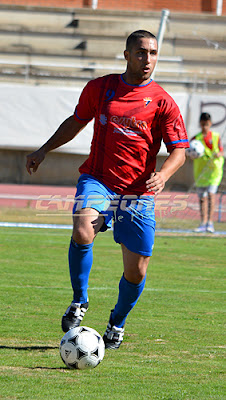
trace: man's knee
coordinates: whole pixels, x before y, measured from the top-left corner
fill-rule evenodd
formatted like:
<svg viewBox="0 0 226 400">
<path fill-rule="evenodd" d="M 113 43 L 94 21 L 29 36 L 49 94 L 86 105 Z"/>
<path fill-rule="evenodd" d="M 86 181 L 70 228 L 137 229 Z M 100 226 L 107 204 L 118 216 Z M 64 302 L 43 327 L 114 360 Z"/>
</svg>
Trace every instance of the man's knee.
<svg viewBox="0 0 226 400">
<path fill-rule="evenodd" d="M 128 282 L 135 284 L 140 284 L 142 282 L 146 275 L 146 270 L 143 270 L 137 269 L 135 270 L 130 270 L 124 271 L 124 275 Z"/>
<path fill-rule="evenodd" d="M 143 256 L 139 254 L 131 252 L 123 245 L 122 246 L 123 255 L 124 267 L 124 275 L 127 280 L 132 283 L 137 284 L 141 283 L 141 282 L 145 277 L 150 259 L 150 256 Z"/>
<path fill-rule="evenodd" d="M 208 195 L 209 199 L 214 200 L 215 198 L 215 193 L 213 193 L 209 192 Z"/>
<path fill-rule="evenodd" d="M 205 202 L 207 201 L 207 196 L 203 196 L 201 197 L 200 198 L 200 202 L 204 203 Z"/>
<path fill-rule="evenodd" d="M 74 214 L 73 223 L 73 231 L 72 236 L 76 243 L 81 244 L 88 244 L 92 243 L 95 237 L 99 231 L 104 221 L 104 217 L 99 215 L 99 214 L 96 210 L 88 209 L 83 209 L 83 210 Z"/>
<path fill-rule="evenodd" d="M 95 236 L 92 228 L 90 227 L 81 226 L 77 227 L 74 226 L 72 236 L 74 241 L 78 244 L 89 244 L 93 242 Z"/>
</svg>

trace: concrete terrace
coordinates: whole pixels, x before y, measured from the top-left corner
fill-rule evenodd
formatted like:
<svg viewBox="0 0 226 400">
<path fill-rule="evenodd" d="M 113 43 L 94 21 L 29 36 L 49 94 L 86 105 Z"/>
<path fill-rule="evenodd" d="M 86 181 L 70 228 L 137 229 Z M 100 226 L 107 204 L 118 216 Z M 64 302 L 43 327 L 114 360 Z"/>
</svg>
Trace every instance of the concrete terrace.
<svg viewBox="0 0 226 400">
<path fill-rule="evenodd" d="M 78 9 L 60 9 L 22 6 L 12 7 L 0 5 L 0 81 L 28 82 L 35 84 L 83 85 L 87 81 L 98 76 L 114 72 L 118 73 L 124 71 L 125 63 L 122 56 L 127 35 L 137 29 L 148 29 L 157 35 L 161 14 L 160 12 L 137 12 L 98 10 Z M 192 90 L 196 89 L 214 92 L 225 90 L 226 84 L 225 60 L 226 56 L 226 16 L 196 15 L 177 13 L 171 13 L 170 18 L 165 34 L 155 78 L 159 82 L 168 90 Z"/>
</svg>

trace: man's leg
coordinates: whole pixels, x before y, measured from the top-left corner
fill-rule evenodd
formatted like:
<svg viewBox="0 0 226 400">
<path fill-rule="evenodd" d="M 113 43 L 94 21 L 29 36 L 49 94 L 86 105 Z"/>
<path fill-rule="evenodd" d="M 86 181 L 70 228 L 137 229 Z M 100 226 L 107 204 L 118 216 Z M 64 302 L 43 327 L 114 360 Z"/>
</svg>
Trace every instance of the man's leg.
<svg viewBox="0 0 226 400">
<path fill-rule="evenodd" d="M 121 244 L 122 252 L 123 256 L 124 272 L 119 285 L 119 292 L 118 301 L 116 305 L 112 314 L 112 319 L 115 325 L 119 327 L 124 326 L 126 318 L 130 312 L 137 302 L 144 288 L 146 279 L 146 273 L 150 257 L 141 255 L 133 252 L 127 249 L 125 245 Z"/>
<path fill-rule="evenodd" d="M 207 225 L 208 219 L 208 203 L 207 188 L 203 187 L 198 187 L 199 205 L 200 215 L 201 221 L 199 227 L 195 229 L 195 232 L 199 233 L 206 232 Z"/>
<path fill-rule="evenodd" d="M 214 220 L 215 204 L 215 200 L 216 198 L 215 193 L 209 192 L 208 195 L 208 216 L 207 231 L 211 233 L 213 233 L 215 232 L 213 220 Z"/>
<path fill-rule="evenodd" d="M 93 252 L 92 254 L 93 240 L 101 228 L 104 222 L 104 218 L 97 210 L 89 208 L 85 208 L 75 212 L 73 219 L 73 231 L 69 251 L 69 265 L 72 288 L 73 288 L 73 301 L 66 311 L 62 319 L 62 328 L 65 332 L 74 327 L 79 325 L 84 315 L 88 308 L 88 295 L 87 293 L 89 276 L 93 260 Z"/>
<path fill-rule="evenodd" d="M 208 200 L 207 196 L 203 196 L 199 199 L 200 203 L 200 209 L 201 223 L 202 225 L 206 225 L 208 220 Z"/>
<path fill-rule="evenodd" d="M 104 218 L 97 210 L 90 208 L 84 208 L 74 214 L 73 221 L 73 231 L 69 251 L 69 264 L 72 287 L 74 292 L 74 303 L 84 303 L 88 301 L 87 289 L 88 287 L 88 280 L 93 260 L 93 252 L 92 254 L 93 240 L 101 228 L 104 222 Z"/>
<path fill-rule="evenodd" d="M 213 223 L 215 207 L 215 193 L 208 193 L 208 222 L 209 222 Z"/>
<path fill-rule="evenodd" d="M 117 304 L 115 306 L 114 310 L 112 310 L 108 326 L 104 336 L 104 339 L 106 348 L 112 348 L 114 349 L 119 347 L 123 339 L 125 321 L 129 313 L 136 304 L 144 288 L 146 279 L 146 273 L 150 257 L 141 255 L 128 250 L 125 245 L 121 244 L 123 257 L 124 269 L 124 273 L 119 284 L 119 292 Z"/>
<path fill-rule="evenodd" d="M 136 304 L 145 286 L 146 274 L 149 261 L 152 254 L 154 243 L 155 227 L 154 200 L 153 196 L 141 196 L 135 200 L 128 197 L 126 208 L 123 202 L 119 204 L 115 217 L 114 230 L 114 241 L 121 244 L 124 268 L 124 273 L 120 281 L 118 299 L 114 309 L 111 313 L 109 322 L 103 338 L 105 342 L 105 347 L 114 349 L 119 347 L 123 339 L 124 328 L 123 327 L 129 313 Z"/>
</svg>

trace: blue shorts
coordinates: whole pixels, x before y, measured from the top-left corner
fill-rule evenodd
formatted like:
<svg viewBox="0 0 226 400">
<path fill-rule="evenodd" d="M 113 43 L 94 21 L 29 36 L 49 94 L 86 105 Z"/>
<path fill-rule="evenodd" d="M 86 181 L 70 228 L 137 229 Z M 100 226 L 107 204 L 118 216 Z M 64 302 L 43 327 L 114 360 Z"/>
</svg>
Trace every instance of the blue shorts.
<svg viewBox="0 0 226 400">
<path fill-rule="evenodd" d="M 87 208 L 93 208 L 102 214 L 105 219 L 104 224 L 101 229 L 102 232 L 112 227 L 112 221 L 114 221 L 113 228 L 115 243 L 122 243 L 131 251 L 146 256 L 151 256 L 154 243 L 155 227 L 154 196 L 119 195 L 114 192 L 105 185 L 90 175 L 86 174 L 82 174 L 78 180 L 77 189 L 73 210 L 73 214 L 80 209 Z"/>
</svg>

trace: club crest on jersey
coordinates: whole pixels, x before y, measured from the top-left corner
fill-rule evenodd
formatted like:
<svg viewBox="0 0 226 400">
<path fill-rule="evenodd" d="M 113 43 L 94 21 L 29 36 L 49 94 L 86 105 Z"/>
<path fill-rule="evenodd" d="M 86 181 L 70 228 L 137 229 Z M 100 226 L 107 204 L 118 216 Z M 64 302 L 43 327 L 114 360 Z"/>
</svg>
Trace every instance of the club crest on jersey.
<svg viewBox="0 0 226 400">
<path fill-rule="evenodd" d="M 144 103 L 145 108 L 146 107 L 152 102 L 152 98 L 148 97 L 143 99 Z"/>
</svg>

